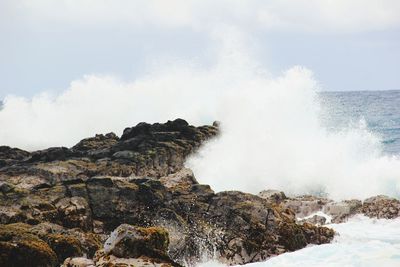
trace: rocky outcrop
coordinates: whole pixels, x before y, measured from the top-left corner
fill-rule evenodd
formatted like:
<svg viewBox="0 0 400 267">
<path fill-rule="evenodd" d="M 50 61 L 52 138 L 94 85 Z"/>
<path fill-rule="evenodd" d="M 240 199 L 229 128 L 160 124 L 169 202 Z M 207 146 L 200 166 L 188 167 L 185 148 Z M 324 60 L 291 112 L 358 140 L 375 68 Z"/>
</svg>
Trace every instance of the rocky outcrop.
<svg viewBox="0 0 400 267">
<path fill-rule="evenodd" d="M 146 261 L 165 266 L 181 266 L 168 257 L 169 236 L 167 231 L 159 227 L 147 227 L 149 228 L 138 227 L 126 224 L 122 224 L 110 234 L 110 237 L 105 241 L 104 250 L 98 251 L 95 260 L 96 264 L 98 262 L 100 266 L 108 266 L 112 264 L 123 261 L 129 260 L 133 264 L 138 261 Z"/>
<path fill-rule="evenodd" d="M 301 218 L 306 217 L 314 213 L 322 210 L 324 206 L 333 201 L 325 198 L 308 195 L 303 195 L 305 196 L 300 196 L 292 198 L 288 198 L 283 201 L 282 204 L 283 207 L 288 208 L 294 211 L 297 217 Z"/>
<path fill-rule="evenodd" d="M 373 197 L 369 198 L 364 201 L 361 207 L 361 212 L 369 217 L 377 218 L 392 219 L 396 218 L 400 216 L 400 200 L 381 195 Z"/>
<path fill-rule="evenodd" d="M 330 199 L 313 196 L 301 196 L 289 198 L 283 198 L 279 191 L 273 190 L 267 190 L 258 194 L 272 203 L 278 204 L 283 207 L 293 210 L 300 223 L 307 222 L 314 224 L 323 225 L 326 223 L 341 223 L 346 221 L 353 216 L 357 214 L 362 214 L 368 217 L 373 218 L 393 219 L 399 217 L 400 217 L 400 200 L 381 195 L 372 197 L 364 200 L 364 201 L 353 199 L 336 202 Z M 324 217 L 320 215 L 324 213 Z M 326 220 L 328 216 L 330 220 Z"/>
<path fill-rule="evenodd" d="M 279 204 L 286 200 L 287 198 L 284 192 L 281 191 L 268 189 L 269 190 L 264 190 L 259 193 L 258 196 L 267 200 L 272 203 Z"/>
<path fill-rule="evenodd" d="M 278 254 L 302 248 L 310 244 L 329 243 L 335 233 L 331 230 L 305 223 L 298 224 L 295 217 L 296 205 L 290 205 L 283 193 L 264 194 L 260 197 L 235 191 L 215 193 L 208 185 L 199 184 L 190 170 L 184 168 L 185 159 L 204 142 L 218 134 L 218 125 L 195 127 L 178 118 L 163 124 L 153 124 L 141 123 L 134 127 L 126 129 L 120 139 L 112 133 L 84 139 L 72 148 L 59 147 L 33 152 L 26 152 L 18 149 L 4 148 L 0 154 L 2 162 L 0 169 L 0 222 L 11 236 L 1 240 L 4 247 L 1 256 L 2 263 L 10 260 L 15 253 L 22 256 L 16 259 L 27 260 L 36 254 L 38 262 L 31 262 L 31 266 L 41 266 L 45 260 L 51 266 L 62 263 L 66 266 L 92 264 L 91 260 L 96 250 L 98 251 L 92 262 L 97 266 L 108 266 L 128 264 L 169 264 L 174 267 L 177 263 L 194 264 L 208 254 L 230 264 L 241 264 L 263 260 Z M 115 228 L 117 238 L 111 243 L 112 249 L 97 250 Z M 34 240 L 34 248 L 19 250 L 28 240 Z M 24 225 L 16 230 L 14 224 Z M 82 255 L 86 255 L 91 259 L 85 260 Z M 147 249 L 142 252 L 139 247 Z"/>
<path fill-rule="evenodd" d="M 100 240 L 94 235 L 90 233 L 86 233 L 78 229 L 65 229 L 58 225 L 54 225 L 46 223 L 39 224 L 34 226 L 17 222 L 16 224 L 0 225 L 0 266 L 57 266 L 64 261 L 65 258 L 69 257 L 86 255 L 93 256 L 95 251 L 100 248 L 101 244 Z"/>
</svg>

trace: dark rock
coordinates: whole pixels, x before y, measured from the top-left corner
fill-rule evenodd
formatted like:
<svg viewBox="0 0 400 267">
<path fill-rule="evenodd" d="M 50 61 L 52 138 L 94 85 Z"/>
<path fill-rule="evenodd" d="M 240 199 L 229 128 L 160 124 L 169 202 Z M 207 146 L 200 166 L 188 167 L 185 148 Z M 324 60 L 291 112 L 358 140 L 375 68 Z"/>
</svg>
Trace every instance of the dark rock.
<svg viewBox="0 0 400 267">
<path fill-rule="evenodd" d="M 17 148 L 13 148 L 6 146 L 0 146 L 0 168 L 1 168 L 5 166 L 15 164 L 22 161 L 29 159 L 30 155 L 30 153 L 26 151 Z"/>
<path fill-rule="evenodd" d="M 113 231 L 107 240 L 104 246 L 104 253 L 106 257 L 103 256 L 103 259 L 97 259 L 97 261 L 102 261 L 111 259 L 106 255 L 112 255 L 117 258 L 134 259 L 144 258 L 151 259 L 151 262 L 156 263 L 165 263 L 169 266 L 181 266 L 169 258 L 167 251 L 169 243 L 169 238 L 168 233 L 163 228 L 153 227 L 146 228 L 123 224 Z"/>
<path fill-rule="evenodd" d="M 86 152 L 91 151 L 97 151 L 107 149 L 118 143 L 119 139 L 117 135 L 113 133 L 109 133 L 105 135 L 101 134 L 97 134 L 95 137 L 87 138 L 82 140 L 71 149 L 74 151 Z"/>
<path fill-rule="evenodd" d="M 36 151 L 31 154 L 31 158 L 28 160 L 31 162 L 41 161 L 45 162 L 49 162 L 59 160 L 65 160 L 68 158 L 75 156 L 75 154 L 69 149 L 65 147 L 52 147 L 54 148 L 49 148 L 45 150 L 37 151 Z"/>
<path fill-rule="evenodd" d="M 302 202 L 315 203 L 308 205 L 307 212 L 314 210 L 314 206 L 321 207 L 326 202 L 316 199 L 286 199 L 283 193 L 272 194 L 272 200 L 236 191 L 215 193 L 208 185 L 199 184 L 190 170 L 184 168 L 185 159 L 197 150 L 201 144 L 218 134 L 218 125 L 194 127 L 179 119 L 162 124 L 158 123 L 153 124 L 141 123 L 134 127 L 126 129 L 120 139 L 113 134 L 99 135 L 83 140 L 72 148 L 52 148 L 31 153 L 16 150 L 4 149 L 4 155 L 13 154 L 16 160 L 3 159 L 3 166 L 0 170 L 0 224 L 24 222 L 35 226 L 25 226 L 23 231 L 12 230 L 21 235 L 29 234 L 38 240 L 44 250 L 30 254 L 18 251 L 27 262 L 32 255 L 39 255 L 37 260 L 46 258 L 49 266 L 60 265 L 67 257 L 72 259 L 64 264 L 71 264 L 72 260 L 85 254 L 91 258 L 110 232 L 122 224 L 136 225 L 135 231 L 152 227 L 162 227 L 169 232 L 170 243 L 160 231 L 143 232 L 141 241 L 127 237 L 123 243 L 119 243 L 114 253 L 106 255 L 99 251 L 94 260 L 97 266 L 108 266 L 114 264 L 140 264 L 151 263 L 157 255 L 161 262 L 175 267 L 174 262 L 195 264 L 202 259 L 205 253 L 215 253 L 220 259 L 232 264 L 241 264 L 263 260 L 275 255 L 301 248 L 309 244 L 320 244 L 329 242 L 333 237 L 333 232 L 325 228 L 296 223 L 295 212 L 305 213 Z M 133 248 L 138 244 L 160 254 L 138 256 Z M 17 251 L 5 240 L 4 251 L 10 251 L 0 256 L 3 261 L 9 263 L 8 257 Z M 169 255 L 165 252 L 167 243 Z M 128 259 L 122 257 L 137 257 Z"/>
<path fill-rule="evenodd" d="M 38 230 L 40 227 L 33 227 L 29 225 L 20 223 L 18 224 L 0 225 L 0 266 L 30 266 L 34 267 L 51 266 L 58 266 L 66 257 L 82 255 L 83 252 L 81 238 L 74 237 L 72 234 L 60 234 L 55 232 L 63 231 L 62 228 L 51 228 L 54 232 L 46 232 L 42 230 Z"/>
</svg>

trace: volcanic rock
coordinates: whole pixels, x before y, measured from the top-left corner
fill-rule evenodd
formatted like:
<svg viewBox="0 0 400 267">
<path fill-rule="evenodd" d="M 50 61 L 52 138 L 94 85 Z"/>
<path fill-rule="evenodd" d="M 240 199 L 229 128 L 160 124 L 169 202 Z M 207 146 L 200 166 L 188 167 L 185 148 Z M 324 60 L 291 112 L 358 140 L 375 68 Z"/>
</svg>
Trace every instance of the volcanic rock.
<svg viewBox="0 0 400 267">
<path fill-rule="evenodd" d="M 400 201 L 397 199 L 388 197 L 386 196 L 381 195 L 369 198 L 364 201 L 361 208 L 361 212 L 368 217 L 377 218 L 392 219 L 396 218 L 400 216 Z"/>
<path fill-rule="evenodd" d="M 184 168 L 185 159 L 197 150 L 201 144 L 218 134 L 218 125 L 194 127 L 182 119 L 154 124 L 141 123 L 125 130 L 120 139 L 114 134 L 98 135 L 83 140 L 72 148 L 52 148 L 31 153 L 9 148 L 0 149 L 0 221 L 4 234 L 0 236 L 1 253 L 0 266 L 12 266 L 15 262 L 29 266 L 54 266 L 62 263 L 71 265 L 75 257 L 86 255 L 91 258 L 98 249 L 94 262 L 98 265 L 158 263 L 153 259 L 159 257 L 166 264 L 184 263 L 195 264 L 208 254 L 230 264 L 241 264 L 263 260 L 275 255 L 302 248 L 310 244 L 320 244 L 330 242 L 335 232 L 327 228 L 297 223 L 295 213 L 308 213 L 321 205 L 318 199 L 310 199 L 306 206 L 307 199 L 286 199 L 280 193 L 278 199 L 272 194 L 274 201 L 253 195 L 235 191 L 215 193 L 208 185 L 199 184 L 190 170 Z M 156 229 L 161 226 L 169 235 L 169 240 L 157 230 L 160 235 L 160 243 L 144 243 L 151 251 L 158 251 L 162 254 L 143 255 L 137 258 L 131 243 L 145 241 L 146 233 L 133 240 L 133 235 L 126 234 L 109 252 L 98 250 L 101 244 L 115 228 L 136 234 L 141 229 Z M 167 255 L 174 263 L 165 260 Z"/>
</svg>

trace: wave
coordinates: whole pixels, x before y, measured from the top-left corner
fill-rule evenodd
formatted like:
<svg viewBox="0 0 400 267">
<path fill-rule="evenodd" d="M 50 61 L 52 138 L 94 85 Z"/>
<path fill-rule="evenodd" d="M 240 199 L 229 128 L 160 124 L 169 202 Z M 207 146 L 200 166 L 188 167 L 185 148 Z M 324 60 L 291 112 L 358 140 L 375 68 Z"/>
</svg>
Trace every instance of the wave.
<svg viewBox="0 0 400 267">
<path fill-rule="evenodd" d="M 122 81 L 114 77 L 91 75 L 72 82 L 69 88 L 57 95 L 42 93 L 30 99 L 16 96 L 6 96 L 0 115 L 0 143 L 31 150 L 60 145 L 71 146 L 83 138 L 98 133 L 113 131 L 120 134 L 124 128 L 142 121 L 155 122 L 181 117 L 197 125 L 220 120 L 222 133 L 220 137 L 208 143 L 187 161 L 187 166 L 193 169 L 200 182 L 209 184 L 218 191 L 235 189 L 254 193 L 267 188 L 279 189 L 291 194 L 310 193 L 324 195 L 337 199 L 346 198 L 363 198 L 378 194 L 385 194 L 398 197 L 400 190 L 400 159 L 396 156 L 384 156 L 380 138 L 369 131 L 365 124 L 344 128 L 340 131 L 330 131 L 322 125 L 319 119 L 320 105 L 317 94 L 320 88 L 311 71 L 298 65 L 277 76 L 272 75 L 248 56 L 246 49 L 235 44 L 222 47 L 216 64 L 209 66 L 198 66 L 194 64 L 170 64 L 162 66 L 131 82 Z"/>
</svg>

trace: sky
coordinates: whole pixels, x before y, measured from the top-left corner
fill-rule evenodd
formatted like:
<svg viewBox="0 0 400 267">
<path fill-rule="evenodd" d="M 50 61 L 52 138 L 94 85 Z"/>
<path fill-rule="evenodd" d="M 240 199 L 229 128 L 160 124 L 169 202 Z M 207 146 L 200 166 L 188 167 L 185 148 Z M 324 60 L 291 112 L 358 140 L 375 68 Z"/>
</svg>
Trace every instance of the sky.
<svg viewBox="0 0 400 267">
<path fill-rule="evenodd" d="M 42 92 L 60 93 L 70 86 L 71 82 L 78 80 L 87 75 L 113 75 L 125 81 L 132 81 L 167 62 L 180 62 L 205 66 L 215 64 L 217 52 L 226 29 L 233 29 L 245 37 L 246 45 L 261 65 L 265 65 L 271 73 L 278 74 L 295 65 L 304 66 L 313 71 L 323 90 L 335 91 L 350 90 L 377 90 L 400 89 L 400 48 L 400 2 L 396 0 L 275 0 L 271 1 L 207 0 L 200 1 L 180 0 L 154 0 L 138 1 L 116 0 L 111 1 L 101 0 L 0 0 L 0 99 L 13 95 L 30 98 Z"/>
</svg>

